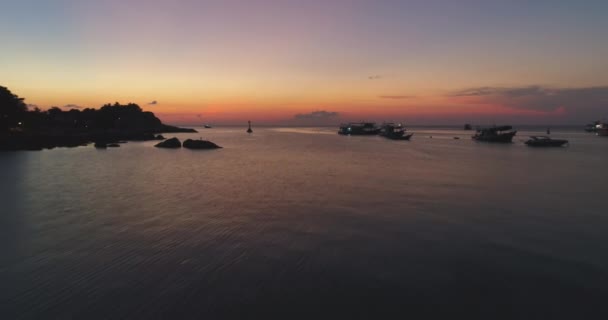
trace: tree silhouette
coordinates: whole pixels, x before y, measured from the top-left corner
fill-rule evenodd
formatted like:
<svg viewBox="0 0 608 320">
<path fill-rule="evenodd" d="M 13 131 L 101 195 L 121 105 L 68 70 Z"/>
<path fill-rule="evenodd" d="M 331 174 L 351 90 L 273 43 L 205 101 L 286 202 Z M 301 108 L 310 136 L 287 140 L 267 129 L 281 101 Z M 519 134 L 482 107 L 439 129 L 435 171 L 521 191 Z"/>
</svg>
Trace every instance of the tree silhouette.
<svg viewBox="0 0 608 320">
<path fill-rule="evenodd" d="M 23 119 L 27 110 L 27 106 L 24 102 L 24 98 L 21 98 L 11 92 L 7 87 L 0 86 L 0 130 L 5 131 L 9 129 L 18 125 Z"/>
<path fill-rule="evenodd" d="M 185 129 L 163 124 L 152 112 L 143 111 L 139 105 L 133 103 L 123 104 L 117 103 L 104 105 L 99 109 L 87 108 L 82 110 L 74 109 L 65 111 L 58 107 L 52 107 L 45 111 L 35 108 L 29 110 L 23 99 L 19 97 L 6 88 L 0 86 L 0 150 L 38 150 L 60 146 L 74 147 L 92 142 L 100 143 L 115 142 L 126 140 L 155 140 L 159 138 L 153 134 L 163 132 L 197 132 L 192 129 Z"/>
</svg>

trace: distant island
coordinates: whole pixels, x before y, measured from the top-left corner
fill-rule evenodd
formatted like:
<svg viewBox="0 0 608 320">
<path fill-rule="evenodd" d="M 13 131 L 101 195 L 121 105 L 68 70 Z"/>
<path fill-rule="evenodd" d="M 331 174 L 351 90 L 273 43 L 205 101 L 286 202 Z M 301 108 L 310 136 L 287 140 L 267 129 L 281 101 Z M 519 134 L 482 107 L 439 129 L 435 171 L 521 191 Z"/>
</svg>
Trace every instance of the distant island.
<svg viewBox="0 0 608 320">
<path fill-rule="evenodd" d="M 5 87 L 0 86 L 0 150 L 34 150 L 51 149 L 57 147 L 73 147 L 86 145 L 93 143 L 100 145 L 129 141 L 164 140 L 158 133 L 197 132 L 193 129 L 181 128 L 164 124 L 151 112 L 143 111 L 138 104 L 129 103 L 125 105 L 118 103 L 104 105 L 99 109 L 88 108 L 65 111 L 57 107 L 53 107 L 45 112 L 36 107 L 30 111 L 22 98 L 18 97 Z"/>
</svg>

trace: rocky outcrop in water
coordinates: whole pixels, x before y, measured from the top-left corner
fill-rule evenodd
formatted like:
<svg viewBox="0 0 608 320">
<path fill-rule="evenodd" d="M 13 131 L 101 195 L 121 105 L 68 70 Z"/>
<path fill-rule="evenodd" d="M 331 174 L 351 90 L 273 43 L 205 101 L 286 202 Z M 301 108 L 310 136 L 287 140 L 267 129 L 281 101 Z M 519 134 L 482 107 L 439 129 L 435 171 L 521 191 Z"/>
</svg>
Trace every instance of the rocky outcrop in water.
<svg viewBox="0 0 608 320">
<path fill-rule="evenodd" d="M 188 140 L 184 141 L 183 146 L 184 148 L 193 149 L 216 149 L 221 148 L 221 147 L 212 142 L 205 140 L 198 140 L 186 139 Z"/>
<path fill-rule="evenodd" d="M 183 147 L 180 141 L 180 140 L 174 137 L 175 138 L 168 139 L 159 143 L 155 145 L 155 147 L 162 148 L 169 148 L 174 149 Z"/>
<path fill-rule="evenodd" d="M 94 145 L 95 148 L 100 149 L 105 149 L 107 148 L 107 144 L 104 142 L 95 142 Z"/>
</svg>

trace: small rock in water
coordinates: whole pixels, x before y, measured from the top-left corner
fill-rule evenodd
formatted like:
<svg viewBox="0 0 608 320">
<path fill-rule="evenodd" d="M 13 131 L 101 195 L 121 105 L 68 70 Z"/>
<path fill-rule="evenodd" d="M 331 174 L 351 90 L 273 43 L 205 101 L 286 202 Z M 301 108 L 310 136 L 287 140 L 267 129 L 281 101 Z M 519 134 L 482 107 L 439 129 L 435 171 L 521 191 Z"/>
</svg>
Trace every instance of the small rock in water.
<svg viewBox="0 0 608 320">
<path fill-rule="evenodd" d="M 180 140 L 174 137 L 174 138 L 169 139 L 161 142 L 155 145 L 155 147 L 162 148 L 173 148 L 173 149 L 177 148 L 181 148 L 182 144 L 181 144 Z"/>
<path fill-rule="evenodd" d="M 95 142 L 94 145 L 95 148 L 100 149 L 105 149 L 107 148 L 107 144 L 104 142 Z"/>
<path fill-rule="evenodd" d="M 184 148 L 193 149 L 214 149 L 221 148 L 221 147 L 212 142 L 205 140 L 195 140 L 189 139 L 185 141 L 184 140 L 183 146 Z"/>
</svg>

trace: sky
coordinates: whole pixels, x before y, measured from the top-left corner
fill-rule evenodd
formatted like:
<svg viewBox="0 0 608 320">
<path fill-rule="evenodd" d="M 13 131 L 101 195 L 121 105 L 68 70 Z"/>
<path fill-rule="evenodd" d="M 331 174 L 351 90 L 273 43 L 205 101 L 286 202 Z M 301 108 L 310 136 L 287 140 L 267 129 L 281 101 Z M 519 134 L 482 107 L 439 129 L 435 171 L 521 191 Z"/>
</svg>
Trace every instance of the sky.
<svg viewBox="0 0 608 320">
<path fill-rule="evenodd" d="M 399 121 L 416 124 L 506 123 L 521 124 L 580 124 L 608 117 L 608 1 L 522 1 L 294 0 L 0 0 L 0 84 L 42 109 L 57 106 L 64 108 L 98 107 L 109 102 L 133 102 L 154 113 L 169 124 L 240 124 L 249 120 L 262 124 L 296 125 L 337 124 L 344 121 Z"/>
</svg>

